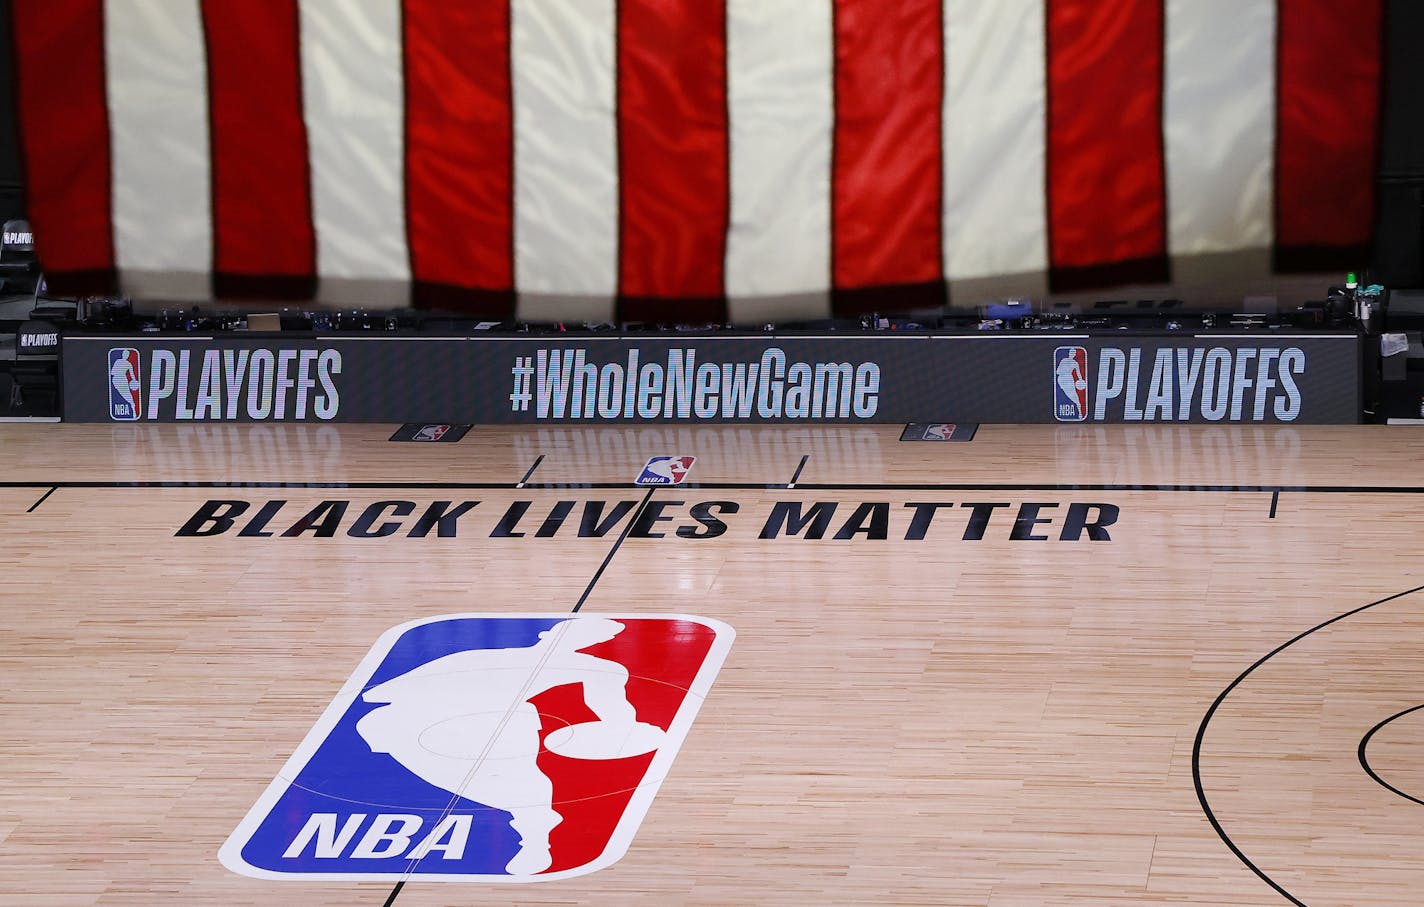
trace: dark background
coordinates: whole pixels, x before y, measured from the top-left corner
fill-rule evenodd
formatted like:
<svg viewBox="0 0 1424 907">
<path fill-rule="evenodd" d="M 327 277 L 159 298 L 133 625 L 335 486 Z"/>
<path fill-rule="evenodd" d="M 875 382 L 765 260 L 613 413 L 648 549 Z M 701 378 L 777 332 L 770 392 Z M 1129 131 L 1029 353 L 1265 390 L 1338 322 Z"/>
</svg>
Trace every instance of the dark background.
<svg viewBox="0 0 1424 907">
<path fill-rule="evenodd" d="M 1378 183 L 1373 281 L 1392 287 L 1424 287 L 1424 53 L 1424 4 L 1416 0 L 1389 0 L 1386 9 L 1384 45 L 1385 50 L 1383 131 Z"/>
<path fill-rule="evenodd" d="M 11 0 L 0 0 L 0 222 L 21 216 L 23 212 L 23 176 L 20 162 L 16 129 L 13 43 L 11 36 Z"/>
</svg>

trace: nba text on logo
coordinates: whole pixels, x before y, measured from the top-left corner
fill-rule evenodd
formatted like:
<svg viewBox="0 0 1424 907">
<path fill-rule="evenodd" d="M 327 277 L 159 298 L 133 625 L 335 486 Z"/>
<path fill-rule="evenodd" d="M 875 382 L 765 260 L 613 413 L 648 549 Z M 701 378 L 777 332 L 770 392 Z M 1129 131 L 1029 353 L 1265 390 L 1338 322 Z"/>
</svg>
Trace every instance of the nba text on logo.
<svg viewBox="0 0 1424 907">
<path fill-rule="evenodd" d="M 1078 346 L 1065 346 L 1054 349 L 1054 414 L 1057 421 L 1083 421 L 1087 419 L 1087 354 L 1085 348 Z"/>
<path fill-rule="evenodd" d="M 384 634 L 219 852 L 223 865 L 240 874 L 269 879 L 391 880 L 409 878 L 449 881 L 533 882 L 580 875 L 608 866 L 626 852 L 733 641 L 733 629 L 719 621 L 680 615 L 448 615 L 403 624 Z"/>
<path fill-rule="evenodd" d="M 682 483 L 695 462 L 695 456 L 656 456 L 649 459 L 635 481 L 636 485 L 651 486 L 677 485 Z"/>
<path fill-rule="evenodd" d="M 141 408 L 141 385 L 140 362 L 138 350 L 133 348 L 111 348 L 108 353 L 109 371 L 109 412 L 111 419 L 119 421 L 138 421 Z"/>
</svg>

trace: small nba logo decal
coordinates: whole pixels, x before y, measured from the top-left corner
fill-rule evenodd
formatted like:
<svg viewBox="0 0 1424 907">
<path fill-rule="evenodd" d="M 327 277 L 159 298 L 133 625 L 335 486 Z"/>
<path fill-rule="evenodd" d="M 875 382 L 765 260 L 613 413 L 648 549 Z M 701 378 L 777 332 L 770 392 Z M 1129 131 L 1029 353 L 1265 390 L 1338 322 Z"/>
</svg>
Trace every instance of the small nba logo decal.
<svg viewBox="0 0 1424 907">
<path fill-rule="evenodd" d="M 108 353 L 109 369 L 109 398 L 111 419 L 118 421 L 138 421 L 141 408 L 141 377 L 139 351 L 134 348 L 111 348 Z"/>
<path fill-rule="evenodd" d="M 438 425 L 425 425 L 415 435 L 414 440 L 419 441 L 439 441 L 450 429 L 450 425 L 446 424 Z"/>
<path fill-rule="evenodd" d="M 954 423 L 935 423 L 927 426 L 925 430 L 924 436 L 926 440 L 945 441 L 952 440 L 956 426 Z"/>
<path fill-rule="evenodd" d="M 565 615 L 450 615 L 411 622 L 385 632 L 219 852 L 221 862 L 233 872 L 264 879 L 532 882 L 579 876 L 613 864 L 627 851 L 733 641 L 733 629 L 720 621 L 682 615 Z"/>
<path fill-rule="evenodd" d="M 655 456 L 648 460 L 635 482 L 636 485 L 647 486 L 677 485 L 682 483 L 695 462 L 695 456 Z"/>
<path fill-rule="evenodd" d="M 1064 422 L 1078 422 L 1087 420 L 1087 354 L 1085 348 L 1078 346 L 1065 346 L 1054 349 L 1054 413 L 1056 420 Z"/>
</svg>

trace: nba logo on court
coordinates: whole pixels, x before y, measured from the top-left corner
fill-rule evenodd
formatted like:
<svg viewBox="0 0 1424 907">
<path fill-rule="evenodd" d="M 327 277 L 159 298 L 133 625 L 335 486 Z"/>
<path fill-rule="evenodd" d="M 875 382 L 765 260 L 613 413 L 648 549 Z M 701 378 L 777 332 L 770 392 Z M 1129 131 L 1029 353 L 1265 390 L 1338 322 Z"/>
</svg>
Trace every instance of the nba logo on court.
<svg viewBox="0 0 1424 907">
<path fill-rule="evenodd" d="M 420 429 L 415 436 L 413 440 L 420 441 L 437 441 L 449 431 L 450 427 L 448 424 L 439 424 L 435 425 L 426 425 Z"/>
<path fill-rule="evenodd" d="M 1056 347 L 1054 354 L 1054 416 L 1059 421 L 1070 422 L 1085 421 L 1087 417 L 1087 354 L 1085 348 L 1078 346 Z"/>
<path fill-rule="evenodd" d="M 647 486 L 677 485 L 682 483 L 695 462 L 695 456 L 655 456 L 648 460 L 635 482 L 636 485 Z"/>
<path fill-rule="evenodd" d="M 265 879 L 400 880 L 531 882 L 578 876 L 611 865 L 626 852 L 731 645 L 735 632 L 721 621 L 681 615 L 450 615 L 409 622 L 384 633 L 220 851 L 221 862 L 234 872 Z"/>
<path fill-rule="evenodd" d="M 109 398 L 111 419 L 119 421 L 138 421 L 141 407 L 141 384 L 139 351 L 134 348 L 111 348 L 108 353 L 109 371 Z"/>
</svg>

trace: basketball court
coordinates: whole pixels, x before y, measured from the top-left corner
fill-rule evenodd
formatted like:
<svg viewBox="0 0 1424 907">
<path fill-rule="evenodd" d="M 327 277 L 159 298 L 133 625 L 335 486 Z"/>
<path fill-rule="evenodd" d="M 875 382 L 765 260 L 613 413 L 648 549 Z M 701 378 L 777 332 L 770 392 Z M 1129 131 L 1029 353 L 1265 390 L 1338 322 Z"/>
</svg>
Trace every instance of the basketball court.
<svg viewBox="0 0 1424 907">
<path fill-rule="evenodd" d="M 0 903 L 20 905 L 854 904 L 1019 905 L 1414 905 L 1424 884 L 1424 566 L 1418 553 L 1424 485 L 1404 470 L 1424 453 L 1416 431 L 1378 426 L 1223 427 L 981 426 L 971 443 L 902 443 L 899 425 L 806 428 L 475 428 L 457 444 L 390 443 L 391 425 L 56 425 L 0 425 L 0 594 L 8 620 L 0 703 Z M 591 873 L 512 885 L 422 878 L 455 841 L 382 880 L 256 878 L 227 868 L 218 853 L 334 701 L 367 690 L 356 670 L 390 629 L 444 615 L 570 615 L 621 619 L 685 615 L 730 627 L 729 646 L 621 859 Z M 696 457 L 681 485 L 640 487 L 634 481 L 652 456 Z M 360 814 L 399 813 L 411 804 L 374 804 Z"/>
</svg>

